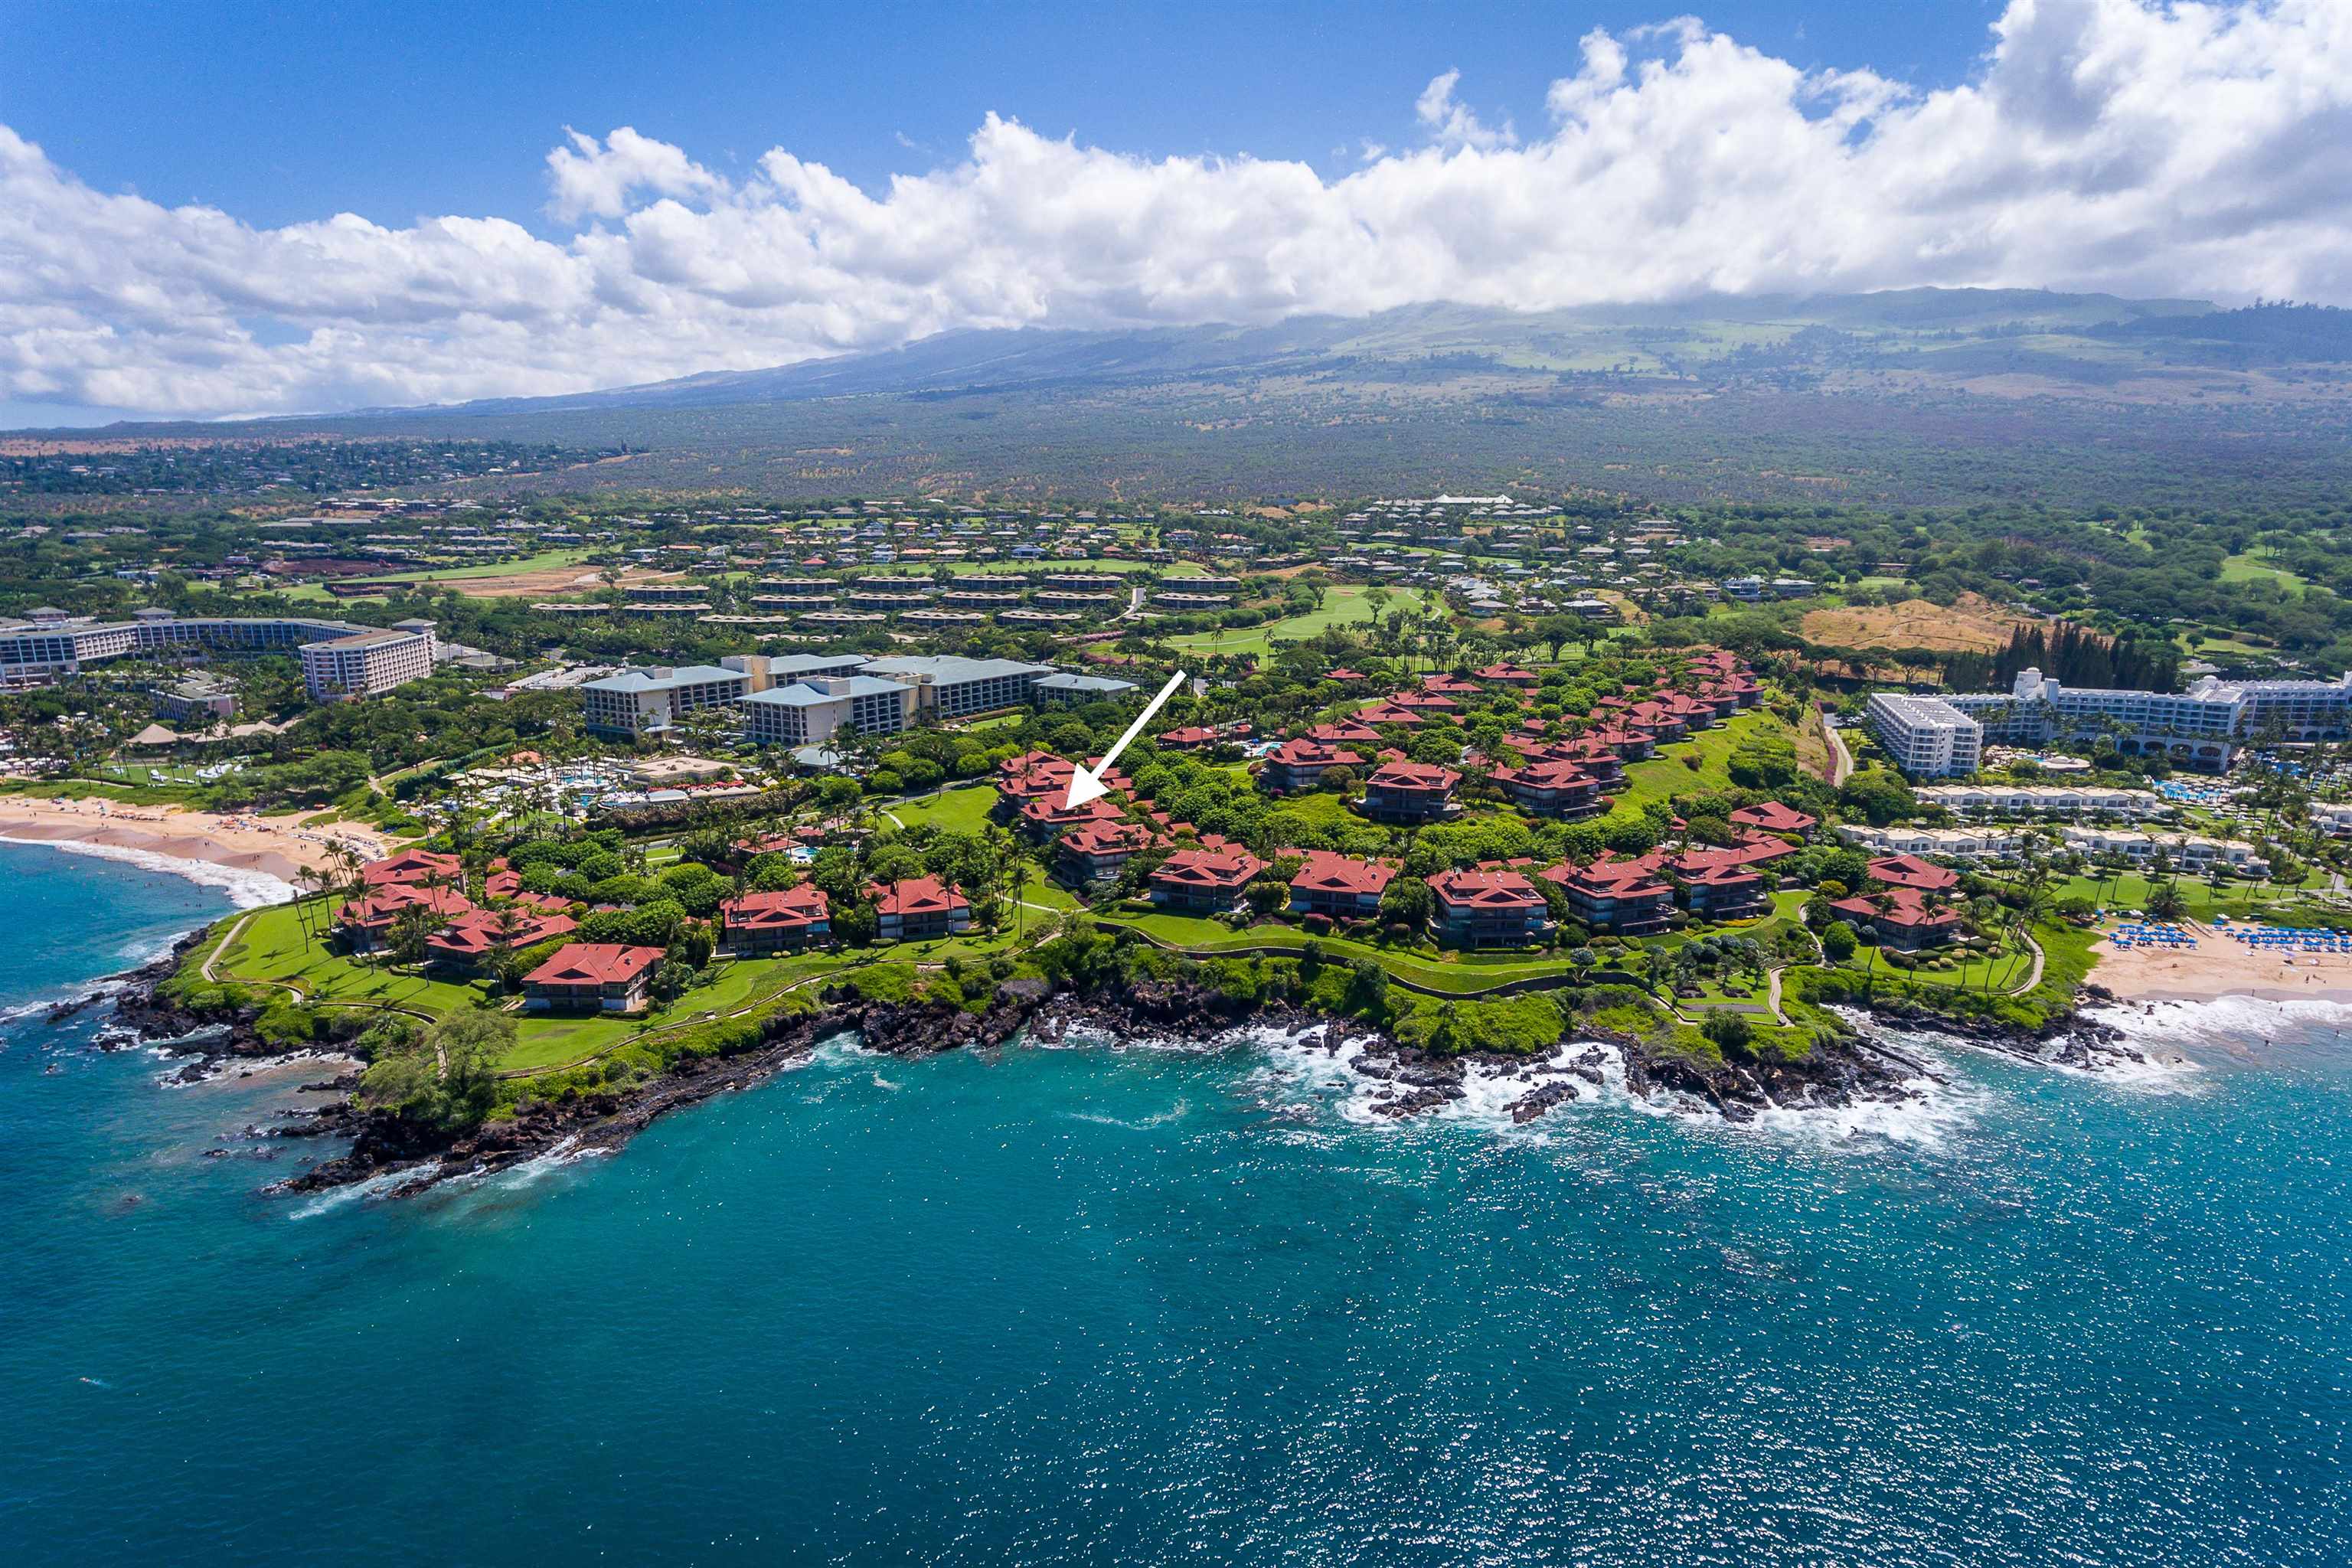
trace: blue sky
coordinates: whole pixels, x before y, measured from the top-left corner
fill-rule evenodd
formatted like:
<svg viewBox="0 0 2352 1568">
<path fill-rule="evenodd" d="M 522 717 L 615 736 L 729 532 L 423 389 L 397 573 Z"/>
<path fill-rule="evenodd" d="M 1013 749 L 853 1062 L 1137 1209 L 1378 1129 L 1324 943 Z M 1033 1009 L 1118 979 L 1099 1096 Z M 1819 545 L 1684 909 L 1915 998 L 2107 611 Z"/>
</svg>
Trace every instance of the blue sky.
<svg viewBox="0 0 2352 1568">
<path fill-rule="evenodd" d="M 1490 121 L 1538 121 L 1548 83 L 1575 68 L 1578 39 L 1593 26 L 1624 30 L 1677 16 L 1674 4 L 1038 5 L 529 4 L 67 4 L 5 0 L 0 16 L 0 118 L 99 191 L 135 191 L 166 205 L 202 201 L 257 225 L 276 226 L 350 211 L 389 225 L 439 212 L 499 215 L 544 229 L 541 159 L 567 125 L 600 134 L 620 124 L 681 146 L 722 174 L 779 144 L 866 186 L 956 155 L 987 111 L 1141 156 L 1213 153 L 1303 160 L 1329 174 L 1353 165 L 1333 149 L 1412 139 L 1413 99 L 1437 72 L 1461 69 L 1460 97 Z M 1969 0 L 1831 5 L 1769 1 L 1696 8 L 1732 37 L 1801 66 L 1874 68 L 1921 87 L 1948 86 L 1985 50 L 1993 10 Z"/>
<path fill-rule="evenodd" d="M 2341 152 L 2352 120 L 2352 0 L 1952 0 L 1861 5 L 1760 0 L 1686 16 L 1653 5 L 1027 6 L 789 5 L 50 4 L 0 0 L 0 427 L 142 415 L 218 417 L 566 393 L 902 344 L 943 330 L 1250 322 L 1440 302 L 1521 310 L 1737 294 L 1979 286 L 2352 304 L 2352 199 Z"/>
</svg>

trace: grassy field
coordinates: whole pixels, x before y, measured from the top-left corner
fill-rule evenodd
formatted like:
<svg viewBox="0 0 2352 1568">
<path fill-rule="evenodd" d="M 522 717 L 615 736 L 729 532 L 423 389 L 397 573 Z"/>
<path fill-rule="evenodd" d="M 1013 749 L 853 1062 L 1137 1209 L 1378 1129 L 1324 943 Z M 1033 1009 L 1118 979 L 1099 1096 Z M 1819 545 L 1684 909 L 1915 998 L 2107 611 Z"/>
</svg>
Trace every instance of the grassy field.
<svg viewBox="0 0 2352 1568">
<path fill-rule="evenodd" d="M 2224 559 L 2218 579 L 2224 584 L 2242 583 L 2267 578 L 2276 583 L 2285 592 L 2299 595 L 2307 585 L 2306 581 L 2292 571 L 2269 563 L 2261 558 L 2247 554 L 2232 554 Z"/>
<path fill-rule="evenodd" d="M 1795 742 L 1797 734 L 1778 716 L 1760 709 L 1734 715 L 1727 721 L 1685 742 L 1672 743 L 1660 757 L 1625 765 L 1626 787 L 1618 796 L 1612 815 L 1637 816 L 1649 801 L 1665 801 L 1674 795 L 1730 789 L 1727 759 L 1741 742 L 1753 734 Z M 1685 758 L 1696 757 L 1698 764 L 1695 770 Z"/>
<path fill-rule="evenodd" d="M 255 911 L 220 954 L 215 972 L 216 979 L 291 987 L 308 1002 L 349 1006 L 388 1006 L 437 1015 L 456 1007 L 475 1005 L 482 993 L 475 986 L 394 972 L 331 953 L 322 935 L 305 938 L 294 905 L 278 905 Z M 315 921 L 331 906 L 315 900 L 307 906 L 307 914 Z"/>
<path fill-rule="evenodd" d="M 887 812 L 905 827 L 929 826 L 949 831 L 975 832 L 984 825 L 998 795 L 992 785 L 983 784 L 954 788 L 888 807 Z"/>
<path fill-rule="evenodd" d="M 1275 642 L 1302 641 L 1333 626 L 1360 625 L 1372 621 L 1375 613 L 1365 585 L 1339 585 L 1328 588 L 1323 606 L 1255 627 L 1180 635 L 1166 639 L 1171 649 L 1209 655 L 1267 655 Z M 1418 615 L 1428 602 L 1420 590 L 1394 588 L 1380 613 L 1401 609 Z"/>
<path fill-rule="evenodd" d="M 418 584 L 459 584 L 517 577 L 530 574 L 552 572 L 582 563 L 590 552 L 580 548 L 541 552 L 522 559 L 467 567 L 390 572 L 367 576 L 366 581 Z M 272 590 L 290 599 L 330 602 L 335 598 L 319 583 L 309 583 Z"/>
<path fill-rule="evenodd" d="M 577 1062 L 636 1038 L 743 1010 L 789 989 L 879 962 L 934 965 L 950 956 L 985 957 L 1012 948 L 1016 935 L 1009 931 L 900 944 L 852 955 L 826 952 L 720 963 L 709 982 L 688 991 L 668 1007 L 640 1016 L 533 1016 L 516 1012 L 517 1043 L 499 1065 L 502 1072 L 536 1071 Z M 218 954 L 214 973 L 220 981 L 295 989 L 310 1003 L 352 1007 L 389 1007 L 431 1016 L 480 1005 L 486 993 L 478 984 L 434 979 L 337 955 L 320 938 L 305 939 L 292 905 L 256 910 Z M 1031 886 L 1028 900 L 1060 909 L 1073 902 L 1059 889 Z"/>
</svg>

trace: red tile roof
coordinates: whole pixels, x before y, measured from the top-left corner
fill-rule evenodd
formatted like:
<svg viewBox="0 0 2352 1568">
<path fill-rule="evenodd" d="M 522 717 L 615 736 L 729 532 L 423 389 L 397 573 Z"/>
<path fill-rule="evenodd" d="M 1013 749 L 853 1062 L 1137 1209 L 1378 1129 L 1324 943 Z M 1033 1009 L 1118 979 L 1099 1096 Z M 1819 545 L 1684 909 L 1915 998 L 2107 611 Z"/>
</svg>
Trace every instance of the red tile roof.
<svg viewBox="0 0 2352 1568">
<path fill-rule="evenodd" d="M 1202 847 L 1175 850 L 1151 872 L 1150 881 L 1188 888 L 1236 891 L 1265 868 L 1265 863 L 1244 849 Z"/>
<path fill-rule="evenodd" d="M 463 957 L 478 957 L 495 949 L 502 940 L 515 949 L 530 947 L 576 929 L 576 922 L 565 914 L 536 914 L 519 911 L 511 934 L 508 935 L 499 911 L 473 910 L 455 918 L 446 929 L 428 939 L 427 948 Z"/>
<path fill-rule="evenodd" d="M 458 856 L 412 849 L 365 864 L 361 872 L 362 882 L 371 887 L 420 882 L 431 877 L 455 879 L 462 873 L 462 863 Z"/>
<path fill-rule="evenodd" d="M 1380 895 L 1398 873 L 1397 862 L 1360 858 L 1321 850 L 1307 851 L 1300 869 L 1291 880 L 1292 889 L 1340 893 Z"/>
<path fill-rule="evenodd" d="M 1454 770 L 1436 764 L 1395 760 L 1385 763 L 1370 775 L 1370 783 L 1384 788 L 1449 791 L 1458 784 L 1461 775 Z"/>
<path fill-rule="evenodd" d="M 1487 910 L 1541 909 L 1545 900 L 1527 877 L 1517 871 L 1492 866 L 1481 866 L 1472 869 L 1447 868 L 1428 879 L 1428 885 L 1442 906 Z"/>
<path fill-rule="evenodd" d="M 1906 853 L 1870 860 L 1867 870 L 1873 879 L 1887 886 L 1937 891 L 1958 887 L 1958 874 Z"/>
<path fill-rule="evenodd" d="M 1732 811 L 1728 819 L 1732 824 L 1779 833 L 1794 833 L 1809 831 L 1819 824 L 1817 818 L 1776 801 L 1769 801 Z"/>
<path fill-rule="evenodd" d="M 961 893 L 943 885 L 937 878 L 905 879 L 890 884 L 875 883 L 868 887 L 868 893 L 883 914 L 908 915 L 948 912 L 969 909 L 969 901 Z"/>
<path fill-rule="evenodd" d="M 659 947 L 575 942 L 563 947 L 526 976 L 527 983 L 543 985 L 598 985 L 630 983 L 663 960 L 665 950 Z"/>
<path fill-rule="evenodd" d="M 830 919 L 829 898 L 824 890 L 805 882 L 784 890 L 748 893 L 720 905 L 724 924 L 730 929 L 761 930 L 794 930 Z"/>
<path fill-rule="evenodd" d="M 1858 896 L 1832 902 L 1832 909 L 1861 921 L 1876 921 L 1899 927 L 1934 929 L 1957 925 L 1960 917 L 1956 910 L 1928 906 L 1927 892 L 1909 886 L 1891 886 L 1880 894 Z M 1888 901 L 1884 911 L 1877 905 L 1881 897 Z"/>
</svg>

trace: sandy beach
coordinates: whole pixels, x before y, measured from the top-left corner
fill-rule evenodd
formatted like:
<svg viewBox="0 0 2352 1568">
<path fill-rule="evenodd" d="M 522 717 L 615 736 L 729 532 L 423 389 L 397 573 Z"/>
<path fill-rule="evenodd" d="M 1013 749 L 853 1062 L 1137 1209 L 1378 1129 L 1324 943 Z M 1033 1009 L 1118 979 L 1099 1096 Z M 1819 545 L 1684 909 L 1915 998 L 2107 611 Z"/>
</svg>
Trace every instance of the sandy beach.
<svg viewBox="0 0 2352 1568">
<path fill-rule="evenodd" d="M 2123 1001 L 2202 1002 L 2231 994 L 2273 1001 L 2321 1001 L 2352 1003 L 2352 955 L 2260 952 L 2200 925 L 2188 928 L 2200 942 L 2193 952 L 2158 947 L 2116 951 L 2111 940 L 2102 940 L 2092 950 L 2096 962 L 2088 980 L 2107 988 Z"/>
<path fill-rule="evenodd" d="M 0 840 L 79 844 L 169 861 L 203 865 L 291 882 L 302 867 L 329 868 L 335 843 L 348 843 L 370 859 L 383 854 L 387 841 L 370 828 L 341 822 L 324 827 L 305 826 L 305 818 L 226 815 L 169 807 L 131 806 L 102 800 L 58 800 L 0 795 Z"/>
</svg>

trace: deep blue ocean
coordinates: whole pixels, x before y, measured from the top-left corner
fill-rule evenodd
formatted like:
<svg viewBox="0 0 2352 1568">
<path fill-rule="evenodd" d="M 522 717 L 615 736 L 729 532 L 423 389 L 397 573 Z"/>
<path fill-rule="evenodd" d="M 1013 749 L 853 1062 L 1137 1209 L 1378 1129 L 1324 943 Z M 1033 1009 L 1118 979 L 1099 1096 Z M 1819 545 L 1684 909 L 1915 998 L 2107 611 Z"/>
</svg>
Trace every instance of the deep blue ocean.
<svg viewBox="0 0 2352 1568">
<path fill-rule="evenodd" d="M 1951 1051 L 1937 1058 L 1952 1081 L 1919 1113 L 1735 1130 L 1596 1096 L 1517 1131 L 1486 1110 L 1402 1127 L 1367 1124 L 1340 1076 L 1266 1042 L 1130 1044 L 881 1060 L 838 1042 L 769 1085 L 666 1119 L 618 1156 L 538 1166 L 413 1201 L 263 1198 L 256 1189 L 304 1157 L 205 1159 L 225 1136 L 290 1102 L 317 1067 L 167 1089 L 155 1058 L 89 1049 L 95 1025 L 16 1017 L 0 1047 L 0 1537 L 8 1563 L 280 1564 L 833 1562 L 1687 1564 L 2342 1564 L 2352 1561 L 2347 1289 L 2352 1281 L 2352 1054 L 2331 1022 L 2204 1027 L 2189 1068 L 2108 1082 Z M 220 890 L 53 850 L 0 845 L 16 940 L 0 947 L 0 1002 L 55 995 L 228 907 Z"/>
</svg>

